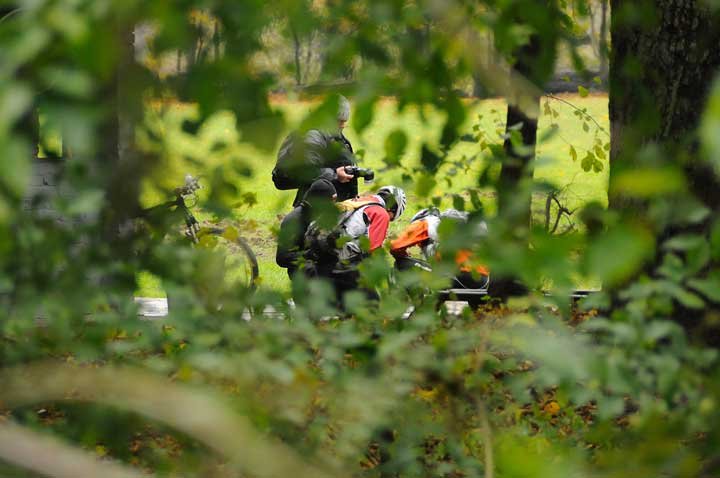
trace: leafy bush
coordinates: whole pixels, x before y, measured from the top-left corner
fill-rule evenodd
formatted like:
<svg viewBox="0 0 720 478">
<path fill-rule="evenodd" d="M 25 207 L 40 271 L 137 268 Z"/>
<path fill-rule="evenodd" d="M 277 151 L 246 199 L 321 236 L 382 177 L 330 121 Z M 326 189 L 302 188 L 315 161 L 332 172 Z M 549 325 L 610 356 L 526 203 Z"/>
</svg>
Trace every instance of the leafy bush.
<svg viewBox="0 0 720 478">
<path fill-rule="evenodd" d="M 442 230 L 446 253 L 434 272 L 394 272 L 386 256 L 376 254 L 362 266 L 363 282 L 377 288 L 381 300 L 372 303 L 359 291 L 347 297 L 345 311 L 336 311 L 328 283 L 298 283 L 306 298 L 290 308 L 280 291 L 225 290 L 211 286 L 225 279 L 207 251 L 130 228 L 139 210 L 142 181 L 154 177 L 168 147 L 157 124 L 141 124 L 145 99 L 163 97 L 197 102 L 198 120 L 183 125 L 190 143 L 198 140 L 206 121 L 217 111 L 233 111 L 240 138 L 270 152 L 279 140 L 285 118 L 268 101 L 272 78 L 255 73 L 248 62 L 261 47 L 262 34 L 278 13 L 261 2 L 94 2 L 30 2 L 17 12 L 6 6 L 1 18 L 0 153 L 5 167 L 0 182 L 0 355 L 4 366 L 0 374 L 0 454 L 6 474 L 36 473 L 58 476 L 138 476 L 146 472 L 203 476 L 468 476 L 524 476 L 648 474 L 711 476 L 717 469 L 718 420 L 717 329 L 719 230 L 716 210 L 700 202 L 685 174 L 682 153 L 648 145 L 638 151 L 639 168 L 618 171 L 611 192 L 628 196 L 630 206 L 606 211 L 594 203 L 580 211 L 583 231 L 554 236 L 541 227 L 512 228 L 515 203 L 489 219 L 491 234 L 482 240 L 475 235 L 475 222 Z M 423 200 L 442 179 L 452 186 L 452 176 L 437 177 L 468 113 L 452 87 L 459 78 L 478 71 L 499 94 L 515 98 L 538 93 L 525 77 L 480 62 L 458 37 L 472 41 L 478 28 L 493 28 L 499 51 L 510 61 L 534 34 L 572 45 L 573 26 L 556 3 L 519 0 L 498 5 L 452 2 L 441 9 L 419 2 L 332 2 L 311 18 L 342 34 L 328 51 L 326 75 L 340 74 L 356 54 L 364 58 L 355 91 L 358 131 L 369 125 L 380 93 L 393 92 L 400 108 L 430 104 L 446 113 L 437 144 L 422 141 L 419 166 L 404 173 Z M 453 316 L 437 306 L 437 296 L 423 292 L 439 289 L 456 250 L 468 248 L 490 266 L 494 276 L 517 278 L 535 292 Z M 159 57 L 185 47 L 200 33 L 188 16 L 207 7 L 223 29 L 223 57 L 195 63 L 183 76 L 161 80 L 133 61 L 131 27 L 146 22 L 158 27 L 153 47 Z M 60 126 L 67 156 L 52 183 L 59 193 L 33 199 L 32 114 L 39 106 L 48 123 Z M 242 160 L 218 156 L 203 207 L 220 220 L 238 203 L 236 176 L 250 174 Z M 175 305 L 165 320 L 139 321 L 132 296 L 140 270 L 161 276 Z M 478 174 L 478 188 L 499 188 L 495 167 L 511 161 L 499 145 L 484 145 L 481 130 L 472 139 L 490 166 Z M 715 87 L 701 127 L 703 161 L 717 165 L 718 93 Z M 576 305 L 567 299 L 579 276 L 603 282 L 603 290 Z M 387 167 L 394 167 L 408 140 L 393 132 L 386 143 Z M 607 149 L 603 138 L 581 159 L 584 169 L 597 171 Z M 474 212 L 481 207 L 476 188 L 457 204 Z M 416 47 L 417 26 L 432 22 L 423 50 Z M 333 108 L 321 101 L 310 115 L 319 122 Z M 554 54 L 543 50 L 538 69 L 551 68 Z M 518 195 L 530 197 L 531 181 L 519 181 Z M 507 140 L 524 146 L 511 126 Z M 283 318 L 265 316 L 269 305 Z M 586 111 L 577 117 L 591 129 Z M 305 13 L 289 9 L 290 20 Z"/>
</svg>

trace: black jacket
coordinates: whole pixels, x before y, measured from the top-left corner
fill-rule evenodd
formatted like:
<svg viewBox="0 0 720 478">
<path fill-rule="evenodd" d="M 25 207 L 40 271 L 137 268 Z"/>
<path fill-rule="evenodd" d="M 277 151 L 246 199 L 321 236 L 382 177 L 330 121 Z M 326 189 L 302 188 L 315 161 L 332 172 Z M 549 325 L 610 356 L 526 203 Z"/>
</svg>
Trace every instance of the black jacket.
<svg viewBox="0 0 720 478">
<path fill-rule="evenodd" d="M 311 220 L 310 215 L 310 207 L 306 202 L 302 202 L 283 218 L 280 225 L 276 255 L 276 263 L 281 267 L 288 269 L 288 273 L 291 278 L 297 268 L 297 264 L 299 260 L 303 255 L 305 233 Z"/>
<path fill-rule="evenodd" d="M 303 184 L 298 190 L 292 205 L 298 207 L 307 190 L 315 179 L 324 178 L 332 181 L 337 191 L 337 201 L 342 201 L 356 197 L 358 193 L 358 181 L 356 177 L 347 183 L 340 183 L 337 179 L 336 169 L 341 166 L 355 165 L 356 161 L 351 143 L 343 134 L 332 134 L 318 130 L 310 130 L 304 136 L 302 157 L 305 169 Z"/>
</svg>

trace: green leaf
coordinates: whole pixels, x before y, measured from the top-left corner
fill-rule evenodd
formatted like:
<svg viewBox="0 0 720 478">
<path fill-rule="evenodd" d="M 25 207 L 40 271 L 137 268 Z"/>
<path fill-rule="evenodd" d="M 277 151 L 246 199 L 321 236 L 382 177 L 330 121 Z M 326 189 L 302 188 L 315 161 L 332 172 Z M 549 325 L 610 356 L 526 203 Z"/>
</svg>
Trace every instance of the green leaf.
<svg viewBox="0 0 720 478">
<path fill-rule="evenodd" d="M 89 190 L 83 192 L 72 198 L 71 202 L 69 203 L 68 214 L 75 215 L 91 214 L 97 212 L 103 204 L 104 195 L 104 191 L 100 190 Z"/>
<path fill-rule="evenodd" d="M 720 220 L 717 220 L 714 224 L 711 231 L 710 236 L 710 240 L 711 254 L 712 258 L 716 260 L 720 259 Z"/>
<path fill-rule="evenodd" d="M 684 306 L 693 309 L 701 309 L 705 306 L 705 302 L 701 298 L 695 294 L 684 289 L 679 289 L 672 295 Z"/>
<path fill-rule="evenodd" d="M 592 167 L 594 172 L 598 173 L 602 171 L 603 171 L 604 167 L 603 163 L 599 160 L 595 160 L 593 163 Z"/>
<path fill-rule="evenodd" d="M 583 158 L 581 162 L 581 166 L 584 171 L 589 172 L 593 167 L 593 165 L 595 161 L 595 157 L 593 153 L 589 151 L 588 151 L 587 155 Z"/>
<path fill-rule="evenodd" d="M 79 69 L 56 66 L 51 66 L 42 70 L 40 75 L 47 87 L 69 96 L 77 98 L 87 98 L 93 92 L 94 88 L 93 79 L 85 72 Z"/>
<path fill-rule="evenodd" d="M 419 178 L 416 179 L 415 187 L 415 191 L 418 196 L 424 198 L 429 196 L 433 189 L 437 184 L 435 178 L 431 175 L 425 174 L 421 174 Z"/>
<path fill-rule="evenodd" d="M 421 155 L 421 163 L 428 173 L 434 174 L 437 172 L 440 165 L 442 161 L 441 157 L 429 149 L 427 145 L 423 145 Z"/>
<path fill-rule="evenodd" d="M 453 208 L 454 208 L 460 211 L 464 211 L 465 209 L 465 200 L 462 196 L 458 194 L 454 194 L 453 197 Z"/>
<path fill-rule="evenodd" d="M 717 174 L 720 174 L 720 78 L 715 80 L 702 120 L 699 133 L 702 141 L 703 149 L 714 166 Z"/>
<path fill-rule="evenodd" d="M 586 255 L 586 264 L 587 274 L 598 278 L 609 285 L 619 282 L 630 276 L 642 266 L 646 259 L 654 254 L 654 238 L 650 232 L 642 228 L 624 225 L 614 227 L 598 238 L 591 244 Z"/>
<path fill-rule="evenodd" d="M 312 129 L 318 129 L 332 131 L 337 129 L 337 121 L 338 99 L 333 97 L 329 97 L 309 113 L 303 120 L 298 129 L 303 132 Z M 357 119 L 358 116 L 368 115 L 362 112 L 363 107 L 359 106 L 353 114 L 353 125 L 355 125 L 355 121 L 363 122 L 363 119 Z"/>
<path fill-rule="evenodd" d="M 692 279 L 688 280 L 688 286 L 702 294 L 709 299 L 720 304 L 720 276 L 717 272 L 707 278 L 701 279 Z"/>
<path fill-rule="evenodd" d="M 481 201 L 478 193 L 477 190 L 473 189 L 470 192 L 470 197 L 471 203 L 475 211 L 483 211 L 484 207 Z"/>
<path fill-rule="evenodd" d="M 32 91 L 24 85 L 18 83 L 8 82 L 4 84 L 0 84 L 0 134 L 9 131 L 14 122 L 23 114 L 27 111 L 32 100 Z"/>
<path fill-rule="evenodd" d="M 358 133 L 362 133 L 371 123 L 374 115 L 375 98 L 372 98 L 368 100 L 359 102 L 352 114 L 352 126 Z"/>
<path fill-rule="evenodd" d="M 686 253 L 686 260 L 688 267 L 688 271 L 690 275 L 696 274 L 702 270 L 707 265 L 711 258 L 710 247 L 707 242 L 703 241 L 698 246 L 691 249 Z"/>
<path fill-rule="evenodd" d="M 578 94 L 582 97 L 584 98 L 588 96 L 589 94 L 589 90 L 581 85 L 578 85 Z"/>
<path fill-rule="evenodd" d="M 678 255 L 672 253 L 668 253 L 664 256 L 662 265 L 659 267 L 658 272 L 661 276 L 676 280 L 682 279 L 685 275 L 684 264 L 682 260 Z"/>
<path fill-rule="evenodd" d="M 30 150 L 29 145 L 22 141 L 14 140 L 8 140 L 4 141 L 0 135 L 0 159 L 2 157 L 3 173 L 0 177 L 0 183 L 7 188 L 7 192 L 11 192 L 18 199 L 23 197 L 30 182 L 31 171 Z"/>
<path fill-rule="evenodd" d="M 663 243 L 663 248 L 667 250 L 676 250 L 685 251 L 696 248 L 705 243 L 705 240 L 703 236 L 695 234 L 684 234 L 675 236 Z"/>
<path fill-rule="evenodd" d="M 685 188 L 685 181 L 684 176 L 681 171 L 671 167 L 661 168 L 646 168 L 638 168 L 619 172 L 611 184 L 612 194 L 622 194 L 627 196 L 645 198 L 659 196 L 681 191 Z"/>
<path fill-rule="evenodd" d="M 665 320 L 666 321 L 656 320 L 647 324 L 642 330 L 645 340 L 654 343 L 663 338 L 678 332 L 678 325 L 673 322 Z"/>
<path fill-rule="evenodd" d="M 570 154 L 573 161 L 574 162 L 578 161 L 577 160 L 577 152 L 574 146 L 571 145 L 570 148 Z"/>
<path fill-rule="evenodd" d="M 390 133 L 387 137 L 384 144 L 385 154 L 385 163 L 390 167 L 394 167 L 399 166 L 401 162 L 400 160 L 407 146 L 408 142 L 407 135 L 403 130 L 397 129 Z"/>
<path fill-rule="evenodd" d="M 605 159 L 606 158 L 606 154 L 600 144 L 596 144 L 594 148 L 595 155 L 599 158 L 601 159 Z"/>
</svg>

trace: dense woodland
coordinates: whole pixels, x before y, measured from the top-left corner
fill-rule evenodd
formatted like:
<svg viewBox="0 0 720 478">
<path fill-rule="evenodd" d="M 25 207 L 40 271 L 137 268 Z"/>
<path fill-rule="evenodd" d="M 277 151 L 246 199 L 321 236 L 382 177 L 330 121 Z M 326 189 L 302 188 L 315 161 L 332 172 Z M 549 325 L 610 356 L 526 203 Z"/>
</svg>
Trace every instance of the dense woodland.
<svg viewBox="0 0 720 478">
<path fill-rule="evenodd" d="M 717 476 L 720 471 L 720 355 L 720 50 L 720 3 L 714 0 L 485 0 L 165 1 L 30 0 L 0 2 L 0 387 L 0 476 L 365 476 L 396 477 Z M 196 104 L 197 120 L 182 125 L 189 142 L 200 139 L 203 128 L 220 111 L 232 113 L 240 142 L 274 155 L 290 120 L 271 98 L 280 93 L 314 100 L 303 125 L 323 122 L 337 110 L 330 94 L 340 91 L 353 101 L 352 127 L 360 134 L 369 127 L 383 97 L 393 97 L 399 111 L 432 108 L 443 113 L 437 143 L 424 138 L 414 167 L 403 156 L 411 131 L 385 131 L 385 173 L 399 170 L 417 205 L 448 202 L 488 222 L 489 236 L 477 238 L 474 221 L 442 231 L 449 251 L 469 248 L 489 264 L 497 290 L 480 308 L 453 315 L 436 306 L 433 294 L 410 294 L 409 290 L 436 291 L 440 273 L 394 273 L 387 255 L 375 254 L 360 267 L 364 281 L 381 291 L 377 304 L 356 293 L 348 298 L 344 320 L 318 320 L 336 315 L 326 283 L 308 282 L 308 300 L 289 307 L 283 290 L 229 287 L 212 251 L 129 227 L 142 207 L 142 189 L 163 173 L 162 137 L 163 131 L 146 123 L 146 111 L 157 103 Z M 532 197 L 549 192 L 550 185 L 533 180 L 539 116 L 553 114 L 545 88 L 570 68 L 581 81 L 579 97 L 607 85 L 610 129 L 591 149 L 567 148 L 582 175 L 609 169 L 608 205 L 592 201 L 573 213 L 573 227 L 560 231 L 532 214 Z M 225 157 L 222 143 L 211 150 L 224 160 L 207 171 L 199 205 L 219 223 L 257 201 L 234 178 L 262 181 L 244 156 Z M 133 298 L 141 271 L 162 278 L 177 307 L 163 320 L 139 320 Z M 479 119 L 472 135 L 465 134 L 471 92 L 505 98 L 503 141 L 491 145 Z M 472 142 L 477 152 L 463 161 L 480 165 L 473 186 L 453 189 L 455 178 L 444 173 L 451 149 L 460 142 Z M 61 132 L 53 184 L 33 184 L 43 127 Z M 579 301 L 569 299 L 571 292 L 590 280 L 599 290 Z M 589 130 L 598 122 L 580 107 L 574 116 Z M 268 305 L 285 318 L 263 316 Z M 415 312 L 409 320 L 401 318 L 411 304 Z"/>
</svg>

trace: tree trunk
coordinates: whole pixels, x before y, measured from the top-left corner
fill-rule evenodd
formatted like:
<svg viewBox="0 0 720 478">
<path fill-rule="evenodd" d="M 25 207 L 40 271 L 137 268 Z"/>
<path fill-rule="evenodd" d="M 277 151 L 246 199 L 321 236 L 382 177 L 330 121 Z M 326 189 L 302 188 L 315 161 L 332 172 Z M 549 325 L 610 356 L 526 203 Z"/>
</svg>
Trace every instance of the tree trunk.
<svg viewBox="0 0 720 478">
<path fill-rule="evenodd" d="M 308 77 L 311 69 L 312 60 L 313 44 L 316 33 L 313 29 L 310 33 L 308 37 L 306 54 L 305 55 L 305 72 L 303 80 L 304 83 L 308 85 L 309 81 Z"/>
<path fill-rule="evenodd" d="M 506 128 L 505 153 L 498 183 L 498 209 L 506 230 L 502 233 L 513 241 L 524 241 L 528 238 L 531 219 L 531 184 L 533 173 L 537 128 L 540 106 L 540 94 L 535 92 L 531 98 L 522 97 L 508 98 L 508 104 Z M 548 0 L 542 3 L 543 9 L 527 9 L 519 8 L 514 11 L 512 20 L 515 24 L 528 26 L 534 33 L 530 35 L 529 41 L 514 52 L 515 61 L 513 68 L 516 72 L 534 84 L 539 93 L 554 71 L 559 31 L 548 25 L 557 25 L 561 13 L 555 0 Z M 524 287 L 517 287 L 513 277 L 496 277 L 493 281 L 493 295 L 505 296 L 524 292 Z M 531 108 L 520 109 L 520 105 L 532 105 Z"/>
<path fill-rule="evenodd" d="M 523 112 L 510 98 L 507 112 L 506 131 L 507 138 L 504 143 L 506 157 L 502 165 L 498 187 L 500 212 L 506 215 L 508 220 L 512 221 L 514 228 L 527 229 L 530 222 L 530 190 L 521 183 L 531 178 L 533 173 L 532 162 L 534 160 L 540 96 L 532 98 L 532 104 L 538 105 L 537 111 L 531 112 Z M 532 35 L 529 42 L 516 53 L 517 61 L 513 68 L 523 76 L 531 78 L 533 74 L 532 67 L 533 61 L 540 55 L 541 43 L 539 35 Z"/>
<path fill-rule="evenodd" d="M 140 156 L 135 145 L 135 128 L 142 118 L 142 87 L 134 57 L 134 32 L 131 26 L 118 26 L 117 39 L 122 54 L 114 78 L 106 85 L 101 97 L 108 105 L 109 112 L 101 126 L 100 134 L 102 139 L 100 155 L 104 166 L 107 202 L 105 214 L 105 228 L 109 240 L 117 246 L 122 246 L 117 240 L 118 229 L 129 219 L 135 217 L 140 208 L 139 197 L 141 180 L 152 164 Z"/>
<path fill-rule="evenodd" d="M 475 98 L 484 98 L 486 95 L 484 86 L 479 76 L 473 74 L 473 85 L 472 96 Z"/>
<path fill-rule="evenodd" d="M 495 51 L 492 44 L 492 33 L 488 32 L 480 37 L 482 41 L 478 48 L 484 48 L 486 52 L 485 63 L 484 67 L 488 67 L 494 60 Z M 488 96 L 488 92 L 486 87 L 483 83 L 480 76 L 475 71 L 473 74 L 473 87 L 472 96 L 476 98 L 483 98 Z"/>
<path fill-rule="evenodd" d="M 508 98 L 508 105 L 506 129 L 507 138 L 504 144 L 506 157 L 502 165 L 498 187 L 499 203 L 499 211 L 516 231 L 527 230 L 530 224 L 530 190 L 528 182 L 533 177 L 533 167 L 540 102 L 540 97 L 538 92 L 531 98 Z M 536 86 L 539 93 L 554 71 L 559 31 L 546 25 L 557 25 L 561 14 L 555 0 L 547 0 L 540 10 L 527 11 L 520 9 L 512 14 L 514 23 L 527 26 L 536 32 L 530 35 L 529 41 L 514 52 L 515 61 L 513 68 L 518 74 L 526 78 Z M 532 104 L 531 110 L 522 111 L 519 105 Z"/>
<path fill-rule="evenodd" d="M 600 65 L 600 77 L 603 81 L 607 81 L 608 75 L 608 63 L 607 26 L 607 20 L 608 0 L 601 0 L 601 22 L 599 35 L 600 35 L 599 43 Z"/>
<path fill-rule="evenodd" d="M 301 56 L 301 45 L 299 37 L 295 29 L 291 24 L 291 31 L 293 39 L 294 49 L 295 74 L 296 84 L 298 87 L 302 85 L 302 76 L 300 56 Z"/>
<path fill-rule="evenodd" d="M 611 124 L 611 176 L 610 207 L 619 210 L 638 208 L 638 201 L 612 192 L 615 179 L 629 169 L 640 166 L 637 153 L 642 146 L 651 142 L 660 144 L 672 157 L 690 148 L 695 152 L 694 133 L 699 123 L 711 82 L 720 64 L 720 24 L 700 0 L 662 0 L 635 2 L 630 6 L 621 0 L 611 0 L 612 44 L 609 111 Z M 688 174 L 691 189 L 713 211 L 720 205 L 720 191 L 713 177 L 699 159 L 693 158 L 682 164 Z M 629 23 L 624 8 L 637 8 L 644 7 L 656 12 L 655 22 L 648 22 L 646 16 L 638 19 L 638 23 Z"/>
<path fill-rule="evenodd" d="M 214 23 L 213 44 L 214 57 L 214 61 L 217 62 L 220 60 L 220 45 L 221 41 L 220 28 L 220 23 L 217 19 Z"/>
<path fill-rule="evenodd" d="M 714 76 L 720 66 L 720 21 L 701 0 L 647 0 L 629 3 L 622 0 L 611 0 L 610 102 L 611 140 L 609 206 L 627 223 L 641 224 L 652 230 L 657 242 L 656 253 L 640 272 L 654 278 L 667 253 L 666 240 L 689 233 L 707 238 L 720 210 L 720 182 L 712 167 L 700 153 L 696 134 Z M 691 308 L 676 302 L 672 314 L 662 312 L 665 317 L 670 316 L 690 333 L 709 345 L 720 345 L 720 330 L 704 319 L 718 313 L 718 304 L 709 301 L 704 309 Z M 662 169 L 679 172 L 688 188 L 668 194 L 645 197 L 617 187 L 626 179 L 641 178 L 645 171 Z M 668 212 L 677 209 L 677 205 L 692 199 L 699 200 L 712 212 L 703 222 L 692 223 Z M 681 287 L 686 287 L 689 279 L 702 278 L 711 270 L 717 270 L 717 261 L 709 260 L 688 277 L 672 277 Z M 639 154 L 647 145 L 654 145 L 655 154 Z M 630 8 L 640 8 L 644 15 L 631 15 Z M 622 302 L 616 293 L 614 303 Z"/>
</svg>

